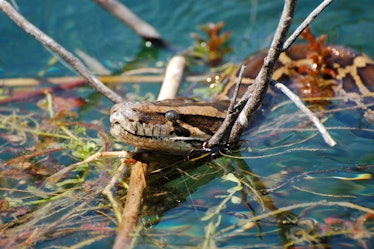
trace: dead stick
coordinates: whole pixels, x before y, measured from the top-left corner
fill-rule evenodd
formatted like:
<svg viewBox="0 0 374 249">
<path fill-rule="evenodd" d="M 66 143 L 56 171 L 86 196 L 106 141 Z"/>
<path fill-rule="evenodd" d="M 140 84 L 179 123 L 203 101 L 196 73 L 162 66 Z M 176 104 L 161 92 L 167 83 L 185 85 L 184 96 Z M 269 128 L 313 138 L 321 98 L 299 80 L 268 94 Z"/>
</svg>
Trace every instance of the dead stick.
<svg viewBox="0 0 374 249">
<path fill-rule="evenodd" d="M 131 235 L 135 229 L 141 205 L 142 197 L 145 186 L 145 181 L 144 177 L 147 170 L 147 164 L 138 161 L 131 169 L 130 181 L 126 199 L 125 207 L 122 214 L 122 220 L 119 226 L 117 236 L 114 244 L 113 249 L 120 249 L 129 248 L 131 243 L 132 239 Z"/>
<path fill-rule="evenodd" d="M 114 16 L 124 23 L 144 39 L 147 40 L 155 40 L 159 41 L 163 43 L 162 39 L 160 35 L 155 28 L 140 18 L 124 5 L 120 2 L 116 0 L 92 0 L 95 2 Z"/>
</svg>

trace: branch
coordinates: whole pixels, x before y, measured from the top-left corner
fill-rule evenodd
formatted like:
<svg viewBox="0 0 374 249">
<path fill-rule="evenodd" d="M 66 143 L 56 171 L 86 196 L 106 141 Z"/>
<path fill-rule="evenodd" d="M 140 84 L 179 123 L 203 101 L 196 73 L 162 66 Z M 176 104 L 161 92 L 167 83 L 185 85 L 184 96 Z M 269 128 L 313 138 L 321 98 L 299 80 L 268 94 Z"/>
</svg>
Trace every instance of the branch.
<svg viewBox="0 0 374 249">
<path fill-rule="evenodd" d="M 34 37 L 38 41 L 58 55 L 65 61 L 70 65 L 83 77 L 98 91 L 115 103 L 121 102 L 123 101 L 122 97 L 107 87 L 94 76 L 84 65 L 80 60 L 67 50 L 32 24 L 27 20 L 12 7 L 9 3 L 4 0 L 0 0 L 0 9 L 23 30 L 27 33 Z"/>
<path fill-rule="evenodd" d="M 272 79 L 271 83 L 273 86 L 280 90 L 291 99 L 300 110 L 305 113 L 314 124 L 321 134 L 327 144 L 332 147 L 336 145 L 336 143 L 332 137 L 331 137 L 326 129 L 316 115 L 308 108 L 304 105 L 300 98 L 296 95 L 284 85 Z"/>
<path fill-rule="evenodd" d="M 288 49 L 294 42 L 299 36 L 313 21 L 327 6 L 333 2 L 333 0 L 325 0 L 312 12 L 309 15 L 299 26 L 294 32 L 287 40 L 284 44 L 283 47 L 282 51 L 284 51 Z"/>
<path fill-rule="evenodd" d="M 248 120 L 261 104 L 268 88 L 270 80 L 280 53 L 287 49 L 301 33 L 333 0 L 326 0 L 319 5 L 304 21 L 289 38 L 285 43 L 284 41 L 291 23 L 296 3 L 296 0 L 286 0 L 284 6 L 282 14 L 273 41 L 266 57 L 264 60 L 264 64 L 254 82 L 254 87 L 248 88 L 241 101 L 236 105 L 236 109 L 241 111 L 239 114 L 235 113 L 228 113 L 227 117 L 215 135 L 207 142 L 206 147 L 210 147 L 215 145 L 224 143 L 228 133 L 230 132 L 228 144 L 235 144 L 239 139 L 242 132 L 248 125 Z M 335 141 L 328 135 L 323 135 L 327 143 L 331 146 L 335 146 Z M 321 127 L 310 113 L 310 110 L 306 111 L 302 108 L 303 112 L 308 112 L 312 120 L 317 127 Z M 236 119 L 234 125 L 225 121 Z M 323 129 L 326 130 L 324 127 L 320 129 L 321 134 L 324 134 Z"/>
<path fill-rule="evenodd" d="M 118 232 L 112 249 L 119 249 L 130 248 L 131 242 L 133 237 L 131 236 L 135 229 L 138 219 L 139 211 L 141 207 L 142 202 L 143 192 L 146 186 L 145 179 L 145 173 L 146 175 L 148 165 L 139 161 L 132 166 L 131 171 L 129 187 L 127 193 L 125 206 L 122 215 L 122 219 L 120 224 L 118 228 Z"/>
<path fill-rule="evenodd" d="M 240 136 L 243 131 L 248 125 L 248 119 L 257 109 L 262 102 L 268 88 L 270 80 L 274 70 L 277 61 L 281 52 L 282 47 L 288 31 L 291 24 L 296 3 L 296 0 L 286 0 L 284 6 L 280 21 L 276 31 L 270 48 L 267 55 L 264 60 L 264 63 L 258 75 L 255 80 L 255 87 L 253 93 L 249 87 L 239 104 L 239 106 L 246 103 L 235 122 L 230 134 L 229 139 L 229 144 L 235 144 L 239 140 Z"/>
<path fill-rule="evenodd" d="M 133 12 L 120 2 L 116 0 L 92 0 L 95 2 L 114 16 L 124 23 L 145 40 L 155 41 L 162 45 L 165 43 L 155 28 L 146 22 L 141 19 L 136 15 Z"/>
<path fill-rule="evenodd" d="M 232 98 L 226 115 L 224 120 L 222 124 L 209 140 L 205 145 L 204 143 L 204 147 L 209 148 L 209 147 L 223 143 L 227 144 L 228 140 L 229 130 L 232 126 L 233 123 L 237 117 L 238 113 L 239 112 L 235 111 L 235 107 L 234 107 L 237 97 L 237 96 L 242 79 L 245 68 L 246 67 L 242 65 L 237 80 L 233 98 Z"/>
</svg>

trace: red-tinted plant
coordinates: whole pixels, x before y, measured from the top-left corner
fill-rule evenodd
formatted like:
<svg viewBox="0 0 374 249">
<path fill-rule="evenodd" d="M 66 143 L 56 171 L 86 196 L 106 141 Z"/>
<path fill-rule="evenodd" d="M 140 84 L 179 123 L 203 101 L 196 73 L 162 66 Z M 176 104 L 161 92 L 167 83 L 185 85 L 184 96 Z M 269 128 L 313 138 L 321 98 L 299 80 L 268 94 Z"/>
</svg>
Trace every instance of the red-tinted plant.
<svg viewBox="0 0 374 249">
<path fill-rule="evenodd" d="M 322 110 L 326 105 L 330 103 L 329 99 L 335 96 L 333 88 L 336 84 L 336 73 L 333 68 L 331 58 L 333 51 L 331 47 L 324 44 L 327 37 L 326 35 L 322 35 L 316 38 L 311 32 L 309 28 L 308 28 L 302 33 L 301 38 L 307 40 L 309 50 L 307 51 L 306 56 L 311 62 L 300 66 L 297 70 L 300 75 L 300 83 L 302 84 L 299 90 L 302 97 L 312 99 L 311 103 Z"/>
<path fill-rule="evenodd" d="M 353 239 L 357 241 L 365 248 L 370 248 L 367 244 L 365 239 L 368 239 L 372 237 L 372 233 L 369 229 L 368 223 L 374 221 L 374 214 L 366 213 L 354 220 L 350 220 L 344 219 L 339 218 L 329 217 L 324 220 L 325 226 L 325 232 L 337 233 L 340 232 L 346 234 Z"/>
<path fill-rule="evenodd" d="M 212 23 L 205 25 L 200 26 L 200 29 L 206 33 L 207 39 L 203 38 L 197 34 L 192 34 L 192 37 L 196 39 L 197 43 L 192 50 L 192 55 L 196 58 L 201 59 L 207 64 L 212 66 L 216 66 L 220 64 L 223 60 L 224 56 L 231 51 L 231 48 L 228 46 L 227 41 L 231 34 L 231 31 L 228 31 L 221 34 L 222 29 L 224 26 L 224 22 L 220 22 L 216 24 Z"/>
</svg>

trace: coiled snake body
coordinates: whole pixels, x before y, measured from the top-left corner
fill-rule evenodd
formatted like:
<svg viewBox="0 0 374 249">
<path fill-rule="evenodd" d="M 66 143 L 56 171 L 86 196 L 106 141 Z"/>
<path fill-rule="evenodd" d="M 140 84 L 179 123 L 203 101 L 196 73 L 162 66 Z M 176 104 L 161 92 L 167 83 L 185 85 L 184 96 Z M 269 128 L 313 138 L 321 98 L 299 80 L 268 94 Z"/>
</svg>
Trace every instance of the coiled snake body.
<svg viewBox="0 0 374 249">
<path fill-rule="evenodd" d="M 112 135 L 131 145 L 142 149 L 168 152 L 173 153 L 185 153 L 193 149 L 200 148 L 204 142 L 212 136 L 225 118 L 228 101 L 232 94 L 236 76 L 233 76 L 213 102 L 198 102 L 191 99 L 181 98 L 152 102 L 139 103 L 127 102 L 117 104 L 112 107 L 110 118 Z M 345 47 L 329 45 L 325 47 L 329 52 L 323 59 L 322 65 L 316 64 L 316 58 L 307 56 L 310 50 L 307 44 L 296 44 L 281 54 L 278 65 L 273 75 L 273 79 L 283 82 L 289 81 L 289 86 L 304 97 L 327 99 L 341 96 L 354 103 L 365 112 L 365 117 L 369 120 L 374 121 L 374 115 L 367 100 L 371 100 L 374 96 L 374 62 L 366 55 Z M 245 92 L 246 88 L 250 86 L 261 68 L 265 53 L 259 53 L 249 59 L 246 63 L 246 68 L 243 81 L 239 91 L 239 96 Z M 318 89 L 312 84 L 321 85 Z M 313 74 L 319 66 L 317 75 Z"/>
</svg>

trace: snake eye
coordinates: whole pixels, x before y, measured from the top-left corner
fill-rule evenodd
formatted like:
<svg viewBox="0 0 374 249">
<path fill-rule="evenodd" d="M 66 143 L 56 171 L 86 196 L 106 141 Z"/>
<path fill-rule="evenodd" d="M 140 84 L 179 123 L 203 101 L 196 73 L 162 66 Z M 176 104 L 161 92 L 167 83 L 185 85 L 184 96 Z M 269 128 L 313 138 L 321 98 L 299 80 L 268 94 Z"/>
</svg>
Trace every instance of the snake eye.
<svg viewBox="0 0 374 249">
<path fill-rule="evenodd" d="M 165 118 L 169 121 L 174 122 L 178 120 L 179 118 L 179 117 L 178 113 L 174 110 L 168 110 L 165 114 Z"/>
</svg>

